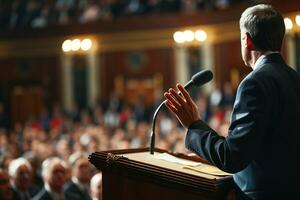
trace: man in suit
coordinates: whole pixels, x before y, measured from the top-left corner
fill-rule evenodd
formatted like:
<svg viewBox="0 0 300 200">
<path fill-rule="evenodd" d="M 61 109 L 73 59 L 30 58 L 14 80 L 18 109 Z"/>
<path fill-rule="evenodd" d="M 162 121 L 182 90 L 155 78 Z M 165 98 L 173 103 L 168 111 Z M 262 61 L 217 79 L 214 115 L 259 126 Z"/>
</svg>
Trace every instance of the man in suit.
<svg viewBox="0 0 300 200">
<path fill-rule="evenodd" d="M 11 161 L 9 165 L 8 170 L 10 177 L 12 187 L 13 191 L 13 200 L 29 200 L 33 195 L 37 193 L 32 181 L 32 168 L 29 162 L 24 158 L 20 157 Z"/>
<path fill-rule="evenodd" d="M 231 118 L 231 123 L 226 137 L 220 136 L 203 121 L 199 115 L 195 104 L 186 90 L 178 83 L 177 87 L 183 95 L 179 95 L 175 89 L 171 88 L 163 95 L 167 98 L 166 105 L 170 111 L 174 113 L 184 126 L 188 129 L 186 137 L 186 147 L 222 170 L 233 173 L 233 179 L 236 185 L 237 199 L 294 199 L 293 195 L 299 196 L 296 192 L 300 178 L 299 148 L 300 144 L 300 81 L 299 74 L 286 64 L 280 53 L 285 31 L 285 27 L 283 17 L 269 5 L 260 4 L 246 9 L 241 16 L 240 21 L 242 57 L 246 66 L 250 66 L 253 70 L 239 85 Z"/>
<path fill-rule="evenodd" d="M 91 200 L 90 191 L 90 181 L 92 177 L 92 166 L 90 162 L 88 160 L 88 154 L 81 152 L 76 152 L 71 155 L 69 159 L 69 163 L 72 168 L 72 175 L 71 179 L 64 187 L 64 191 L 65 193 L 75 195 L 82 200 Z"/>
<path fill-rule="evenodd" d="M 42 175 L 44 182 L 44 187 L 38 194 L 34 196 L 33 200 L 82 200 L 71 194 L 67 194 L 63 192 L 63 187 L 67 180 L 67 169 L 68 169 L 67 165 L 64 161 L 57 157 L 53 157 L 46 159 L 42 164 Z"/>
</svg>

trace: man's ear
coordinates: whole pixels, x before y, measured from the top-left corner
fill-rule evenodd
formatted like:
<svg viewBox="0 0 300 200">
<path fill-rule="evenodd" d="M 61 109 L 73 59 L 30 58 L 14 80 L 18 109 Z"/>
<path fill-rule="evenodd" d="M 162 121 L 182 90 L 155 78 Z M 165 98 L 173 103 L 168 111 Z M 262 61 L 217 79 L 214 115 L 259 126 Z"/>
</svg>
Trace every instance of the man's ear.
<svg viewBox="0 0 300 200">
<path fill-rule="evenodd" d="M 248 32 L 246 34 L 246 44 L 245 45 L 248 50 L 254 50 L 255 48 L 255 44 L 254 46 L 253 40 Z"/>
</svg>

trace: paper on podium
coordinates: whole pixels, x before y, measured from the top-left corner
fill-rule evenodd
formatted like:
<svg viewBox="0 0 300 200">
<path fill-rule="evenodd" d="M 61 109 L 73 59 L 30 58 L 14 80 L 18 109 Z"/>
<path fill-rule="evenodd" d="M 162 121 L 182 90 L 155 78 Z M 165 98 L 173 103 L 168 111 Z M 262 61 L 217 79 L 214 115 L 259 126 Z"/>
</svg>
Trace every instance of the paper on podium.
<svg viewBox="0 0 300 200">
<path fill-rule="evenodd" d="M 213 166 L 199 162 L 192 161 L 184 159 L 178 158 L 167 153 L 155 153 L 154 156 L 157 159 L 166 160 L 164 161 L 176 163 L 182 165 L 182 168 L 185 169 L 192 170 L 201 173 L 218 176 L 228 176 L 232 174 L 223 171 L 214 166 Z"/>
<path fill-rule="evenodd" d="M 184 159 L 178 158 L 167 153 L 155 153 L 154 156 L 155 158 L 163 160 L 170 162 L 177 163 L 182 165 L 195 167 L 200 165 L 203 163 L 188 160 Z"/>
<path fill-rule="evenodd" d="M 232 174 L 225 172 L 221 170 L 216 167 L 207 165 L 205 165 L 201 166 L 194 167 L 188 166 L 184 166 L 181 168 L 186 169 L 187 169 L 202 173 L 218 176 L 227 176 L 232 175 Z"/>
</svg>

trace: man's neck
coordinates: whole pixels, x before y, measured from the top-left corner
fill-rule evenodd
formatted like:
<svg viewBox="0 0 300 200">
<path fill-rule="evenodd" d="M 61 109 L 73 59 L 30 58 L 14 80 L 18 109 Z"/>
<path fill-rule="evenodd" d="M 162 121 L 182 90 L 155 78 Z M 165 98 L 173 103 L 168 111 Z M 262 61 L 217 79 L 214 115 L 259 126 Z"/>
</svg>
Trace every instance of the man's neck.
<svg viewBox="0 0 300 200">
<path fill-rule="evenodd" d="M 263 55 L 265 54 L 263 52 L 255 51 L 251 51 L 251 58 L 250 63 L 249 63 L 251 68 L 254 70 L 255 70 L 256 65 L 255 65 L 258 59 Z"/>
<path fill-rule="evenodd" d="M 255 70 L 257 68 L 258 64 L 262 59 L 264 57 L 270 54 L 275 53 L 280 53 L 277 51 L 270 51 L 264 52 L 256 51 L 252 51 L 251 54 L 251 58 L 250 65 L 253 70 Z"/>
</svg>

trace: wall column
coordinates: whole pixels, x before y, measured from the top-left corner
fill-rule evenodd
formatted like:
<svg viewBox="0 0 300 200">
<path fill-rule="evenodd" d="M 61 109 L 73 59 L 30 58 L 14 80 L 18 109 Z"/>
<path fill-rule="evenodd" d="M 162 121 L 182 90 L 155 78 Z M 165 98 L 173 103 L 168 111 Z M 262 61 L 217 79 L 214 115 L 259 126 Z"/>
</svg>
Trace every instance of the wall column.
<svg viewBox="0 0 300 200">
<path fill-rule="evenodd" d="M 99 85 L 99 65 L 98 58 L 96 52 L 92 52 L 87 55 L 87 61 L 88 71 L 87 76 L 88 84 L 87 82 L 88 88 L 88 104 L 91 108 L 92 107 L 95 105 L 96 101 L 100 94 Z"/>
<path fill-rule="evenodd" d="M 214 72 L 215 70 L 213 45 L 212 43 L 204 42 L 205 43 L 201 43 L 200 48 L 201 55 L 200 56 L 201 61 L 200 61 L 202 69 L 206 69 L 211 70 L 214 75 Z M 208 83 L 203 86 L 204 90 L 206 93 L 210 93 L 214 87 L 214 85 L 215 87 L 214 82 L 215 84 L 214 77 L 212 81 Z"/>
<path fill-rule="evenodd" d="M 63 106 L 64 110 L 68 111 L 72 110 L 74 100 L 73 87 L 72 67 L 72 56 L 70 55 L 62 54 L 61 58 L 62 74 L 62 92 Z"/>
<path fill-rule="evenodd" d="M 296 61 L 297 57 L 296 59 L 296 45 L 295 36 L 293 35 L 286 35 L 285 39 L 286 43 L 287 55 L 287 64 L 291 66 L 292 68 L 296 69 L 297 62 Z"/>
<path fill-rule="evenodd" d="M 177 46 L 176 46 L 174 50 L 175 56 L 175 82 L 177 83 L 185 84 L 189 79 L 188 75 L 189 75 L 188 59 L 187 50 L 185 47 Z"/>
</svg>

